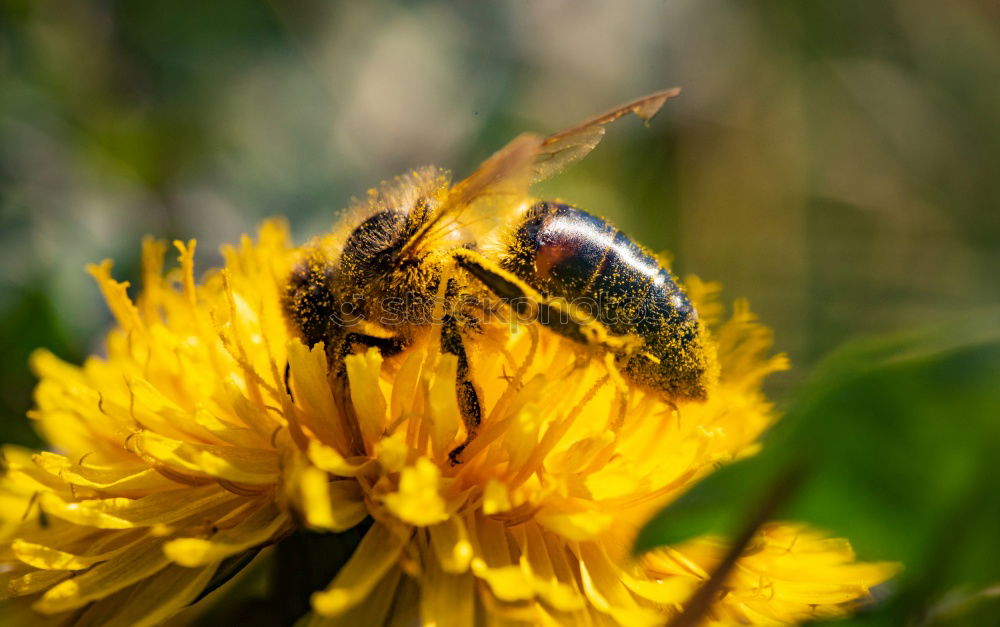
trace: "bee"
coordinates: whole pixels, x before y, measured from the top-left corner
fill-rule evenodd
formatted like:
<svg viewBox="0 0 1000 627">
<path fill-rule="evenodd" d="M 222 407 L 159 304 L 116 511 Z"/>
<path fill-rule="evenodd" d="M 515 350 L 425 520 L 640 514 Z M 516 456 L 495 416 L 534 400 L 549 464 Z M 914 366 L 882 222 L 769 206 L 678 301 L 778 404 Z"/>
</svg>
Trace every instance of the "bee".
<svg viewBox="0 0 1000 627">
<path fill-rule="evenodd" d="M 446 172 L 433 168 L 414 171 L 372 192 L 334 232 L 313 242 L 286 282 L 283 305 L 290 326 L 309 347 L 323 341 L 338 399 L 349 408 L 344 359 L 358 350 L 375 347 L 386 357 L 402 352 L 430 329 L 439 331 L 441 351 L 457 357 L 456 398 L 467 432 L 466 441 L 451 452 L 452 463 L 459 463 L 462 450 L 475 435 L 482 416 L 482 396 L 473 376 L 466 342 L 489 325 L 483 303 L 501 303 L 529 321 L 610 357 L 614 368 L 633 383 L 662 395 L 667 401 L 706 398 L 711 369 L 697 313 L 666 264 L 605 220 L 566 203 L 531 198 L 530 185 L 548 178 L 590 153 L 603 137 L 606 125 L 632 112 L 647 123 L 679 88 L 653 93 L 547 137 L 523 133 L 480 165 L 470 176 L 452 186 Z"/>
</svg>

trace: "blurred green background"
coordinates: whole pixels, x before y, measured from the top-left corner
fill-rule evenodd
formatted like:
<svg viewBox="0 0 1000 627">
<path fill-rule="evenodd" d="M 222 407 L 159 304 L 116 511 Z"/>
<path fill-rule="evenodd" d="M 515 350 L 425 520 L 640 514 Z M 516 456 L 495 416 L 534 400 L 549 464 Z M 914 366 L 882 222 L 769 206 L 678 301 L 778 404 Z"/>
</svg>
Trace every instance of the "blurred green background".
<svg viewBox="0 0 1000 627">
<path fill-rule="evenodd" d="M 724 282 L 727 297 L 745 296 L 776 333 L 776 349 L 790 353 L 794 367 L 768 384 L 780 403 L 831 349 L 850 339 L 940 323 L 1000 301 L 1000 5 L 989 0 L 842 0 L 838 2 L 751 2 L 740 0 L 425 2 L 232 1 L 193 3 L 74 0 L 0 0 L 0 431 L 0 441 L 39 444 L 26 419 L 33 383 L 25 361 L 41 345 L 74 362 L 95 349 L 110 319 L 83 265 L 107 257 L 116 259 L 116 277 L 136 280 L 140 237 L 199 238 L 200 264 L 216 263 L 218 245 L 249 231 L 265 216 L 286 215 L 299 242 L 329 227 L 352 196 L 411 167 L 434 162 L 463 174 L 521 130 L 554 131 L 648 91 L 679 84 L 684 90 L 646 130 L 633 119 L 615 126 L 598 152 L 542 189 L 609 218 L 650 248 L 673 252 L 676 270 Z"/>
</svg>

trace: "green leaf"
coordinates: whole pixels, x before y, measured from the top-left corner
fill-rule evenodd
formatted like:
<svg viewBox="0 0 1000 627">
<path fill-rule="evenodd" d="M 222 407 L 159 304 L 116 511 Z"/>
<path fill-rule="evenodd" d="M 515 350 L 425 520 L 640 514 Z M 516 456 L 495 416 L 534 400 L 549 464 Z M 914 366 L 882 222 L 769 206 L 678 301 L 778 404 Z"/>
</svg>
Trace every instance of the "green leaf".
<svg viewBox="0 0 1000 627">
<path fill-rule="evenodd" d="M 954 589 L 982 589 L 1000 581 L 1000 494 L 995 481 L 1000 475 L 1000 314 L 992 313 L 926 332 L 856 343 L 834 353 L 792 398 L 786 416 L 764 440 L 764 453 L 712 474 L 654 518 L 639 536 L 636 551 L 677 542 L 697 534 L 714 533 L 732 536 L 758 511 L 769 488 L 790 472 L 800 479 L 797 490 L 788 496 L 773 517 L 805 521 L 850 539 L 860 558 L 902 561 L 905 570 L 892 585 L 899 591 L 879 615 L 871 615 L 859 621 L 922 615 Z"/>
</svg>

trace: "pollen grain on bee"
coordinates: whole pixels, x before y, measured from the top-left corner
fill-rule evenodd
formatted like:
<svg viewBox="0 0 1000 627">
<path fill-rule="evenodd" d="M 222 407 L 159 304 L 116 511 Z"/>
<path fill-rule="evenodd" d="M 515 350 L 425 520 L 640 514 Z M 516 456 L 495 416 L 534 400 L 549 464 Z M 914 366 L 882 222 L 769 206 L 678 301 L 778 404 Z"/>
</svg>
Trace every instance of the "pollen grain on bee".
<svg viewBox="0 0 1000 627">
<path fill-rule="evenodd" d="M 473 318 L 482 323 L 498 322 L 514 324 L 540 323 L 544 325 L 574 322 L 581 324 L 596 322 L 606 325 L 631 324 L 657 312 L 659 306 L 655 300 L 638 302 L 634 308 L 610 307 L 599 297 L 582 296 L 571 299 L 558 299 L 560 307 L 539 307 L 537 301 L 527 297 L 485 301 L 472 296 L 455 298 L 430 296 L 420 293 L 408 293 L 401 296 L 391 296 L 380 299 L 375 307 L 368 306 L 365 310 L 379 312 L 374 319 L 362 317 L 359 307 L 349 304 L 364 300 L 364 296 L 359 293 L 355 299 L 344 299 L 347 305 L 330 314 L 330 320 L 339 327 L 349 327 L 356 324 L 373 323 L 389 328 L 402 325 L 427 325 L 440 324 L 449 317 Z"/>
</svg>

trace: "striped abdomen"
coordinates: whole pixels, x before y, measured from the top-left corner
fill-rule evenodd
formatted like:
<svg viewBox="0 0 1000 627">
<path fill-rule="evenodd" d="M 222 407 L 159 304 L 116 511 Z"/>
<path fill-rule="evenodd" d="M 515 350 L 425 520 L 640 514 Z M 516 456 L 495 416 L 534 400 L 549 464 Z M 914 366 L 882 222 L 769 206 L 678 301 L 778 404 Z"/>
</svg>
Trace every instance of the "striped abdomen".
<svg viewBox="0 0 1000 627">
<path fill-rule="evenodd" d="M 696 312 L 668 269 L 626 235 L 604 220 L 576 208 L 561 203 L 539 202 L 526 213 L 509 246 L 502 265 L 548 297 L 560 297 L 589 312 L 613 334 L 637 336 L 643 340 L 642 350 L 620 357 L 619 365 L 631 380 L 661 390 L 671 397 L 704 398 L 707 361 L 702 344 Z"/>
</svg>

